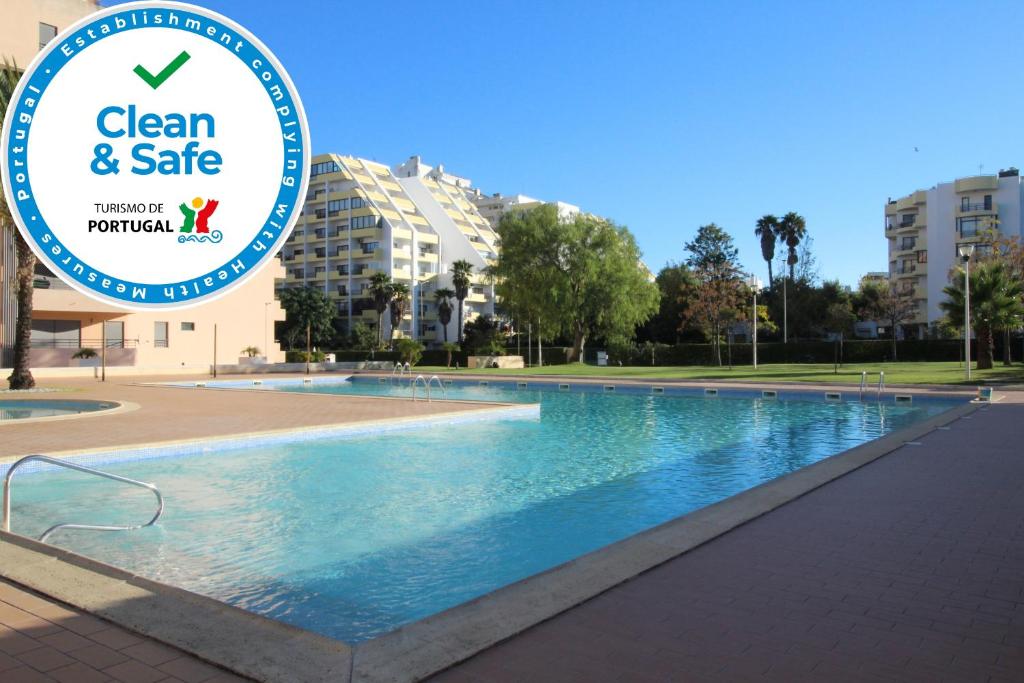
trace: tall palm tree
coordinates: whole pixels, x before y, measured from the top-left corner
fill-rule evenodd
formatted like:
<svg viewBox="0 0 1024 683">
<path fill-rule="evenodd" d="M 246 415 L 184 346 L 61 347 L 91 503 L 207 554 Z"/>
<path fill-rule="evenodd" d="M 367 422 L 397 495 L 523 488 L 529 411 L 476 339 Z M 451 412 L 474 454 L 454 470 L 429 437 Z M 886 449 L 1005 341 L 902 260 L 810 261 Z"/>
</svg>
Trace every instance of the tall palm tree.
<svg viewBox="0 0 1024 683">
<path fill-rule="evenodd" d="M 778 233 L 781 240 L 785 242 L 788 248 L 788 255 L 787 262 L 789 269 L 789 279 L 795 279 L 795 266 L 798 261 L 797 248 L 807 232 L 805 219 L 800 215 L 794 212 L 789 212 L 783 216 L 779 223 Z"/>
<path fill-rule="evenodd" d="M 391 327 L 389 343 L 393 346 L 394 332 L 399 328 L 406 314 L 410 298 L 410 289 L 405 283 L 395 283 L 391 285 L 390 315 Z"/>
<path fill-rule="evenodd" d="M 451 299 L 455 298 L 455 294 L 454 290 L 447 288 L 442 288 L 435 291 L 434 295 L 438 310 L 438 318 L 443 330 L 443 339 L 446 344 L 448 341 L 447 330 L 451 320 L 453 310 L 451 302 Z"/>
<path fill-rule="evenodd" d="M 756 222 L 755 235 L 759 237 L 763 260 L 767 261 L 769 277 L 769 287 L 773 286 L 773 271 L 772 264 L 775 254 L 775 247 L 778 240 L 779 221 L 777 217 L 769 214 L 762 217 Z"/>
<path fill-rule="evenodd" d="M 15 342 L 12 374 L 8 378 L 9 388 L 13 390 L 34 388 L 35 384 L 30 368 L 31 335 L 33 307 L 34 273 L 36 261 L 35 255 L 14 225 L 10 209 L 2 192 L 0 192 L 0 230 L 12 230 L 16 245 L 16 260 L 15 277 L 17 297 L 17 317 L 15 329 Z M 20 75 L 15 63 L 4 58 L 0 64 L 0 125 L 1 127 Z M 0 283 L 0 287 L 6 287 L 9 283 Z"/>
<path fill-rule="evenodd" d="M 458 340 L 461 344 L 463 340 L 463 329 L 464 321 L 463 317 L 464 301 L 468 295 L 470 286 L 470 280 L 472 273 L 473 265 L 467 261 L 463 260 L 458 260 L 452 263 L 452 281 L 455 292 L 455 296 L 458 302 Z"/>
<path fill-rule="evenodd" d="M 970 286 L 971 323 L 978 340 L 977 369 L 988 369 L 993 366 L 994 332 L 1018 326 L 1024 313 L 1022 301 L 1024 286 L 1011 272 L 1004 263 L 997 261 L 982 261 L 971 271 Z M 948 299 L 938 305 L 945 312 L 951 324 L 962 328 L 964 324 L 964 303 L 965 275 L 963 270 L 958 270 L 951 285 L 946 286 L 943 290 Z"/>
<path fill-rule="evenodd" d="M 382 336 L 383 316 L 392 297 L 392 288 L 393 286 L 390 275 L 382 272 L 378 272 L 371 276 L 369 290 L 374 301 L 375 309 L 378 315 L 377 332 L 377 347 L 379 348 L 382 343 Z"/>
</svg>

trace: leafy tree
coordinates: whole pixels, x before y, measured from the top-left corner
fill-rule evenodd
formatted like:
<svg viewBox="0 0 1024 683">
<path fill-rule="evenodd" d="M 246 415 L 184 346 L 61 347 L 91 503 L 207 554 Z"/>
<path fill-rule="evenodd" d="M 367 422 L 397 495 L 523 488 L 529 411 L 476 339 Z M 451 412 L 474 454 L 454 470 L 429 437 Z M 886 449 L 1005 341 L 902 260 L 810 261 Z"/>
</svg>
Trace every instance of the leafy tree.
<svg viewBox="0 0 1024 683">
<path fill-rule="evenodd" d="M 787 245 L 788 251 L 787 264 L 789 268 L 789 276 L 791 280 L 795 278 L 795 266 L 798 261 L 797 247 L 806 235 L 806 221 L 802 216 L 794 212 L 789 212 L 783 216 L 779 223 L 779 237 Z"/>
<path fill-rule="evenodd" d="M 722 366 L 721 343 L 722 333 L 727 325 L 743 316 L 742 308 L 745 301 L 745 287 L 733 263 L 717 263 L 712 261 L 708 265 L 695 269 L 695 283 L 681 297 L 683 308 L 682 314 L 683 322 L 701 329 L 712 346 L 714 363 Z"/>
<path fill-rule="evenodd" d="M 504 355 L 505 351 L 504 338 L 504 333 L 498 321 L 489 315 L 480 315 L 466 323 L 464 327 L 464 342 L 463 347 L 472 355 Z"/>
<path fill-rule="evenodd" d="M 463 342 L 462 329 L 464 322 L 464 300 L 468 296 L 471 280 L 473 265 L 469 262 L 465 260 L 458 260 L 452 263 L 452 283 L 454 288 L 455 296 L 458 302 L 458 316 L 459 342 Z"/>
<path fill-rule="evenodd" d="M 567 360 L 581 360 L 586 340 L 597 335 L 610 343 L 631 338 L 639 324 L 647 320 L 658 308 L 658 291 L 640 260 L 641 254 L 631 233 L 625 228 L 591 215 L 577 214 L 562 220 L 555 205 L 542 205 L 528 210 L 503 214 L 498 226 L 502 249 L 493 272 L 501 295 L 517 302 L 521 310 L 530 311 L 540 325 L 571 337 L 573 345 Z"/>
<path fill-rule="evenodd" d="M 989 369 L 993 366 L 994 332 L 1018 326 L 1024 314 L 1024 305 L 1021 300 L 1024 292 L 1021 281 L 1014 277 L 1012 270 L 1005 264 L 999 261 L 979 261 L 970 276 L 971 325 L 977 336 L 978 344 L 977 369 Z M 964 311 L 965 273 L 960 269 L 953 278 L 953 283 L 943 288 L 948 300 L 939 303 L 940 308 L 945 312 L 951 323 L 960 327 L 964 327 Z"/>
<path fill-rule="evenodd" d="M 32 389 L 36 384 L 30 369 L 31 337 L 33 307 L 34 274 L 36 262 L 36 256 L 15 226 L 3 192 L 0 192 L 0 229 L 12 231 L 15 239 L 16 249 L 16 264 L 15 273 L 17 308 L 14 354 L 12 372 L 8 379 L 10 390 Z M 15 64 L 4 58 L 0 66 L 0 127 L 1 129 L 21 73 Z"/>
<path fill-rule="evenodd" d="M 400 338 L 397 343 L 397 348 L 399 355 L 399 361 L 403 363 L 409 363 L 410 366 L 415 366 L 421 358 L 425 346 L 420 342 L 414 339 L 408 338 Z"/>
<path fill-rule="evenodd" d="M 670 263 L 659 271 L 655 279 L 660 294 L 659 311 L 646 322 L 644 328 L 645 336 L 653 341 L 665 343 L 677 343 L 681 341 L 680 329 L 683 307 L 680 298 L 684 291 L 696 284 L 693 272 L 684 264 Z"/>
<path fill-rule="evenodd" d="M 762 255 L 768 266 L 769 282 L 768 286 L 771 287 L 774 282 L 772 264 L 775 254 L 775 247 L 778 240 L 779 222 L 778 218 L 770 214 L 762 217 L 756 222 L 755 235 L 759 237 Z"/>
<path fill-rule="evenodd" d="M 410 300 L 410 291 L 408 286 L 403 283 L 392 283 L 391 290 L 392 297 L 389 303 L 390 309 L 390 320 L 391 324 L 390 337 L 393 339 L 395 331 L 398 330 L 407 312 Z"/>
<path fill-rule="evenodd" d="M 390 275 L 382 272 L 376 272 L 370 278 L 370 283 L 369 290 L 373 299 L 378 318 L 377 325 L 377 335 L 376 346 L 381 348 L 382 340 L 383 316 L 392 297 L 392 281 Z"/>
<path fill-rule="evenodd" d="M 359 321 L 353 325 L 349 335 L 350 345 L 355 349 L 363 349 L 368 350 L 374 348 L 375 336 L 375 331 L 368 325 L 365 322 Z"/>
<path fill-rule="evenodd" d="M 856 321 L 856 316 L 853 310 L 850 298 L 848 296 L 828 304 L 825 312 L 824 323 L 826 329 L 837 335 L 838 353 L 838 362 L 841 366 L 843 360 L 843 344 L 845 335 L 853 326 Z"/>
<path fill-rule="evenodd" d="M 734 245 L 732 237 L 724 230 L 715 224 L 711 223 L 700 227 L 696 237 L 685 245 L 685 249 L 691 253 L 686 262 L 689 267 L 696 271 L 702 270 L 707 274 L 712 273 L 725 274 L 731 269 L 735 269 L 738 258 L 738 250 Z"/>
<path fill-rule="evenodd" d="M 442 348 L 446 353 L 446 367 L 450 368 L 452 363 L 452 359 L 453 353 L 458 352 L 460 349 L 459 345 L 452 342 L 447 342 L 447 341 L 443 343 Z"/>
<path fill-rule="evenodd" d="M 434 295 L 438 310 L 438 319 L 442 327 L 444 343 L 448 343 L 448 326 L 451 320 L 453 310 L 451 301 L 455 296 L 455 291 L 448 288 L 440 288 L 435 291 Z"/>
<path fill-rule="evenodd" d="M 284 337 L 290 347 L 304 346 L 307 325 L 310 329 L 311 342 L 316 345 L 329 344 L 334 335 L 333 321 L 336 315 L 336 308 L 334 304 L 322 290 L 314 287 L 287 288 L 281 292 L 280 301 L 286 313 L 285 330 Z"/>
<path fill-rule="evenodd" d="M 885 322 L 890 331 L 892 347 L 892 361 L 897 360 L 897 328 L 917 315 L 918 307 L 910 292 L 896 287 L 895 283 L 891 283 L 887 286 L 883 284 L 873 286 L 876 291 L 872 296 L 872 308 L 868 313 L 870 319 Z"/>
</svg>

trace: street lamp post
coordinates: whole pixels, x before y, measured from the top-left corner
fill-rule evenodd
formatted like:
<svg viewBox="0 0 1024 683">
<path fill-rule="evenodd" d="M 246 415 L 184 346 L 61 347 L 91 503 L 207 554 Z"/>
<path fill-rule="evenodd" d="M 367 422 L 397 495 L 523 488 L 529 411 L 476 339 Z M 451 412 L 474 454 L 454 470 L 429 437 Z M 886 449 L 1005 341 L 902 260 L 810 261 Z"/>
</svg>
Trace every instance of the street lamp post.
<svg viewBox="0 0 1024 683">
<path fill-rule="evenodd" d="M 751 274 L 748 280 L 748 284 L 752 290 L 753 296 L 752 338 L 753 368 L 756 370 L 758 366 L 757 353 L 757 326 L 758 320 L 757 299 L 757 295 L 761 288 L 761 283 L 755 275 Z"/>
<path fill-rule="evenodd" d="M 975 248 L 974 244 L 969 243 L 958 245 L 958 252 L 963 261 L 965 270 L 964 301 L 965 306 L 964 317 L 964 341 L 965 357 L 966 379 L 970 380 L 971 376 L 970 339 L 971 335 L 970 314 L 970 300 L 969 263 Z"/>
</svg>

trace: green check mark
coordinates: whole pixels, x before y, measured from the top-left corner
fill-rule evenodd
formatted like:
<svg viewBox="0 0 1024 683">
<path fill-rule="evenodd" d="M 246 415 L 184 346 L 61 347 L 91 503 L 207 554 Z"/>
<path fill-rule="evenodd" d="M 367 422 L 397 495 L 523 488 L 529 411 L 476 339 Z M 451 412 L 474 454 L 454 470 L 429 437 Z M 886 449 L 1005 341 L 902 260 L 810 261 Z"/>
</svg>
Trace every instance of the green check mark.
<svg viewBox="0 0 1024 683">
<path fill-rule="evenodd" d="M 176 57 L 155 76 L 150 73 L 147 69 L 140 64 L 135 66 L 133 70 L 141 79 L 151 86 L 154 90 L 158 88 L 183 65 L 190 59 L 190 55 L 185 51 L 183 51 Z"/>
</svg>

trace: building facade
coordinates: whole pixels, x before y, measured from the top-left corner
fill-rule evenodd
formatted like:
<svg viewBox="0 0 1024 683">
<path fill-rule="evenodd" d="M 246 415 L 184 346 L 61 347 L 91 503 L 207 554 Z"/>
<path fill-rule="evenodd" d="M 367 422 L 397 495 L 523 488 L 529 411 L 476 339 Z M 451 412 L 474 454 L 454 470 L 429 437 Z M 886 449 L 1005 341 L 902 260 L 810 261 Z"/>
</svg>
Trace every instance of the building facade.
<svg viewBox="0 0 1024 683">
<path fill-rule="evenodd" d="M 904 336 L 916 338 L 925 334 L 930 326 L 944 317 L 938 305 L 945 299 L 943 288 L 949 284 L 950 274 L 958 264 L 958 246 L 970 242 L 982 251 L 991 247 L 989 235 L 993 230 L 1006 237 L 1024 237 L 1024 223 L 1021 218 L 1024 192 L 1018 169 L 1010 168 L 997 174 L 965 177 L 888 201 L 885 208 L 885 235 L 888 241 L 889 275 L 895 286 L 913 297 L 918 306 L 916 316 L 904 325 Z"/>
<path fill-rule="evenodd" d="M 203 372 L 213 363 L 235 365 L 248 347 L 256 347 L 268 362 L 282 362 L 285 356 L 274 339 L 274 321 L 284 320 L 284 313 L 275 298 L 275 281 L 284 277 L 284 269 L 276 260 L 235 290 L 214 301 L 180 311 L 129 313 L 85 296 L 65 284 L 44 266 L 37 263 L 34 281 L 31 363 L 33 369 L 95 364 L 95 360 L 71 358 L 82 349 L 90 348 L 105 356 L 109 366 L 129 366 L 140 372 Z M 95 0 L 5 0 L 0 15 L 0 56 L 24 69 L 39 49 L 73 23 L 101 8 Z M 17 312 L 14 275 L 16 262 L 14 226 L 0 224 L 0 368 L 11 368 Z M 0 381 L 8 373 L 0 371 Z"/>
<path fill-rule="evenodd" d="M 500 193 L 488 194 L 483 193 L 478 189 L 474 189 L 469 193 L 469 197 L 483 217 L 487 219 L 493 228 L 496 228 L 502 215 L 512 210 L 525 210 L 538 206 L 549 203 L 523 194 L 504 195 Z M 580 207 L 560 201 L 549 202 L 556 206 L 562 219 L 567 219 L 581 212 Z"/>
<path fill-rule="evenodd" d="M 309 191 L 302 216 L 281 253 L 288 275 L 278 286 L 282 288 L 309 286 L 319 288 L 335 303 L 342 325 L 349 330 L 359 321 L 374 328 L 379 321 L 370 290 L 370 278 L 380 271 L 388 274 L 393 282 L 405 284 L 410 290 L 410 303 L 404 320 L 392 331 L 388 312 L 383 315 L 382 336 L 409 337 L 431 344 L 458 339 L 457 313 L 444 330 L 438 319 L 434 293 L 438 288 L 451 288 L 451 264 L 461 259 L 473 264 L 472 286 L 463 306 L 465 322 L 483 314 L 494 315 L 494 292 L 483 271 L 497 258 L 497 238 L 487 221 L 468 198 L 470 181 L 422 163 L 416 156 L 393 168 L 370 160 L 335 154 L 322 154 L 313 158 Z"/>
</svg>

